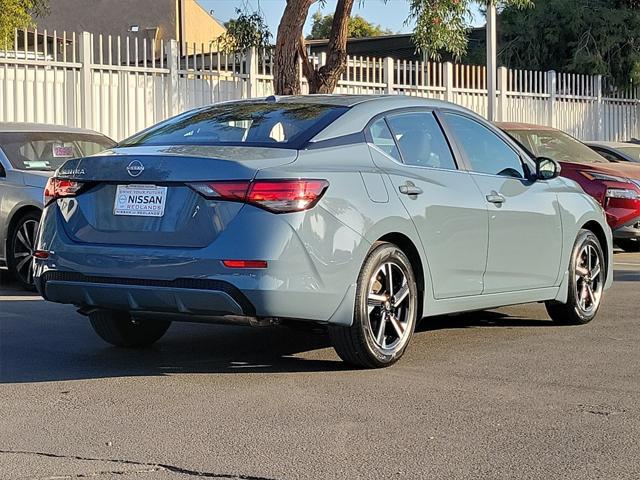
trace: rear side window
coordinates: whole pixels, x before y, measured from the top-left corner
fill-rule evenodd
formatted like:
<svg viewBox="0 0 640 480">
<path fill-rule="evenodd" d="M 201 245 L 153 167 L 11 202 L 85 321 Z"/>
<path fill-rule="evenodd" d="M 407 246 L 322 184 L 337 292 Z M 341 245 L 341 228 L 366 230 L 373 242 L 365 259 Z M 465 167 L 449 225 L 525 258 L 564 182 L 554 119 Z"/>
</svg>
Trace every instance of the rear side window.
<svg viewBox="0 0 640 480">
<path fill-rule="evenodd" d="M 113 147 L 115 143 L 107 137 L 99 135 L 91 135 L 72 133 L 44 132 L 7 132 L 0 134 L 0 147 L 14 168 L 20 170 L 52 171 L 57 169 L 69 159 L 91 155 Z"/>
<path fill-rule="evenodd" d="M 234 102 L 193 110 L 163 122 L 120 143 L 121 146 L 166 145 L 237 145 L 299 148 L 348 109 L 347 107 L 306 103 L 248 102 Z"/>
<path fill-rule="evenodd" d="M 387 120 L 399 147 L 404 163 L 408 165 L 455 170 L 457 168 L 449 146 L 437 121 L 431 112 L 412 112 L 390 116 Z"/>
<path fill-rule="evenodd" d="M 398 161 L 401 161 L 399 153 L 394 139 L 384 119 L 380 118 L 370 125 L 370 132 L 373 143 L 380 149 L 390 156 Z"/>
</svg>

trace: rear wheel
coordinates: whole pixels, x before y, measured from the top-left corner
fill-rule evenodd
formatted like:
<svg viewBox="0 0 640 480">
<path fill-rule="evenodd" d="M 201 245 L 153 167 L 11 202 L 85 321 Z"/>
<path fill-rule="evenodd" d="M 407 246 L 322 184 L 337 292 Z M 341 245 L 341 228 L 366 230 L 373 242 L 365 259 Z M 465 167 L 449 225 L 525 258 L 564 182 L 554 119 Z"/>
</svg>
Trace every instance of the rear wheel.
<svg viewBox="0 0 640 480">
<path fill-rule="evenodd" d="M 36 235 L 38 228 L 41 215 L 37 212 L 29 212 L 19 218 L 12 229 L 9 235 L 7 258 L 8 269 L 12 275 L 24 289 L 34 290 L 33 271 L 33 255 L 35 247 Z"/>
<path fill-rule="evenodd" d="M 546 302 L 546 309 L 553 321 L 560 324 L 586 324 L 595 318 L 601 303 L 605 281 L 606 266 L 603 252 L 599 240 L 591 231 L 581 230 L 574 245 L 569 272 L 569 289 L 567 303 L 551 302 Z"/>
<path fill-rule="evenodd" d="M 376 368 L 388 366 L 396 362 L 403 354 L 415 329 L 418 306 L 418 292 L 412 267 L 407 257 L 397 246 L 387 243 L 380 243 L 375 246 L 368 256 L 362 268 L 358 279 L 353 322 L 350 327 L 338 326 L 329 327 L 334 347 L 341 358 L 349 364 L 369 368 Z"/>
<path fill-rule="evenodd" d="M 631 239 L 622 239 L 616 240 L 616 244 L 621 248 L 627 252 L 640 252 L 640 239 L 635 238 Z"/>
<path fill-rule="evenodd" d="M 171 323 L 170 321 L 158 320 L 144 320 L 134 319 L 128 312 L 120 312 L 99 310 L 101 311 L 92 312 L 89 316 L 90 323 L 97 334 L 105 341 L 113 345 L 121 347 L 141 347 L 153 344 L 165 334 Z"/>
</svg>

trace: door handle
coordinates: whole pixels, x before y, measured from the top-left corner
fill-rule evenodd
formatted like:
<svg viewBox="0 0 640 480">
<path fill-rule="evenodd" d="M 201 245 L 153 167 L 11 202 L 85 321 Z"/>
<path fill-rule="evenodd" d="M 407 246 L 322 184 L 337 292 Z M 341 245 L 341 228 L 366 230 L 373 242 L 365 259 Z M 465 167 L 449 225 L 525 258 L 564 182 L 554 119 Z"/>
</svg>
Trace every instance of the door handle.
<svg viewBox="0 0 640 480">
<path fill-rule="evenodd" d="M 491 203 L 498 204 L 503 204 L 506 200 L 506 198 L 500 194 L 494 191 L 493 190 L 490 194 L 486 195 L 486 200 Z"/>
<path fill-rule="evenodd" d="M 423 193 L 423 190 L 419 187 L 415 185 L 411 182 L 407 182 L 403 185 L 399 186 L 399 189 L 400 193 L 407 195 L 418 195 Z"/>
</svg>

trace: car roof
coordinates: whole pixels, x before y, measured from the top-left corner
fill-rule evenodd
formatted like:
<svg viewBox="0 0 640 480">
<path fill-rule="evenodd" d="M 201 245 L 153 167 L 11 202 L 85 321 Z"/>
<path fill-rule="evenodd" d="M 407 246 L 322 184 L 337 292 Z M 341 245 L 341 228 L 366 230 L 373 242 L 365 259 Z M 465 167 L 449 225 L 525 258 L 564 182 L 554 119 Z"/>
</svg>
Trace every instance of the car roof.
<svg viewBox="0 0 640 480">
<path fill-rule="evenodd" d="M 640 145 L 631 143 L 621 142 L 594 141 L 589 141 L 585 144 L 592 146 L 599 146 L 613 148 L 613 149 L 620 148 L 635 147 L 640 148 Z"/>
<path fill-rule="evenodd" d="M 266 97 L 254 98 L 239 100 L 233 100 L 226 103 L 245 103 L 266 102 L 289 103 L 299 103 L 325 105 L 352 107 L 363 103 L 372 104 L 394 102 L 406 103 L 408 101 L 425 106 L 440 107 L 455 107 L 455 105 L 438 100 L 406 95 L 383 94 L 369 95 L 343 94 L 308 94 L 306 95 L 273 95 Z"/>
<path fill-rule="evenodd" d="M 45 132 L 66 133 L 70 133 L 90 135 L 96 135 L 105 136 L 102 134 L 92 130 L 76 127 L 70 127 L 66 126 L 37 123 L 5 122 L 0 122 L 0 133 L 15 132 Z"/>
<path fill-rule="evenodd" d="M 501 129 L 511 131 L 558 131 L 555 128 L 547 126 L 534 124 L 514 122 L 494 122 L 494 125 Z"/>
<path fill-rule="evenodd" d="M 407 95 L 395 95 L 391 94 L 379 95 L 355 95 L 334 94 L 330 95 L 315 95 L 272 97 L 266 97 L 265 101 L 275 101 L 289 103 L 312 103 L 328 105 L 334 105 L 348 107 L 349 111 L 335 120 L 313 138 L 311 142 L 317 142 L 356 133 L 362 130 L 373 117 L 398 109 L 418 107 L 431 108 L 439 108 L 464 112 L 473 116 L 478 116 L 470 110 L 455 104 L 443 101 Z"/>
</svg>

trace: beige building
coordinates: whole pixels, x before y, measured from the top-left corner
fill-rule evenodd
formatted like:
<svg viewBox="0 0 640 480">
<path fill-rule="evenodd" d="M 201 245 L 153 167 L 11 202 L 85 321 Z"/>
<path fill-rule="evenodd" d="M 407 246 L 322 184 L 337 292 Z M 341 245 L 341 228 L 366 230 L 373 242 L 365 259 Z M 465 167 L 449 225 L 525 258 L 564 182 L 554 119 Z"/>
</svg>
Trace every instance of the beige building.
<svg viewBox="0 0 640 480">
<path fill-rule="evenodd" d="M 173 39 L 182 43 L 182 54 L 194 53 L 194 42 L 196 45 L 195 52 L 200 53 L 202 43 L 206 52 L 211 44 L 215 47 L 217 38 L 225 32 L 225 27 L 194 0 L 49 0 L 50 15 L 37 19 L 38 30 L 42 29 L 72 32 L 86 31 L 98 35 L 126 36 L 150 40 L 155 39 L 158 45 L 155 53 L 159 53 L 159 41 Z M 185 41 L 188 46 L 186 51 L 184 45 Z"/>
</svg>

